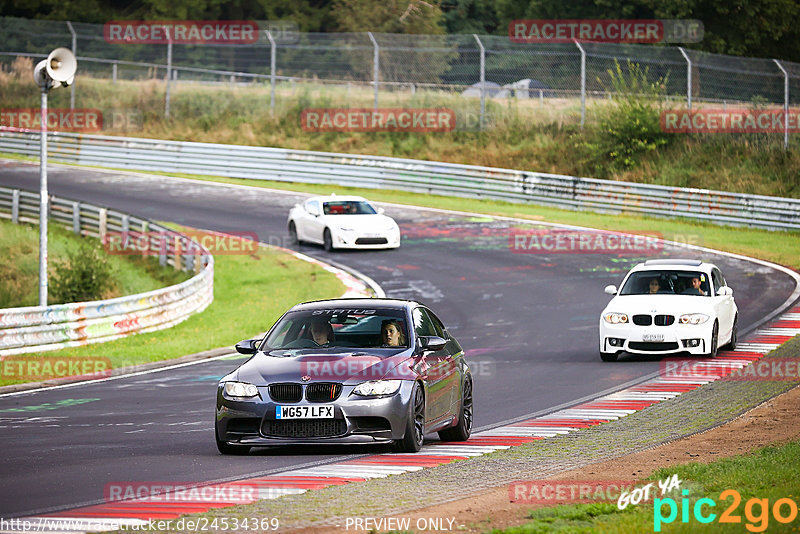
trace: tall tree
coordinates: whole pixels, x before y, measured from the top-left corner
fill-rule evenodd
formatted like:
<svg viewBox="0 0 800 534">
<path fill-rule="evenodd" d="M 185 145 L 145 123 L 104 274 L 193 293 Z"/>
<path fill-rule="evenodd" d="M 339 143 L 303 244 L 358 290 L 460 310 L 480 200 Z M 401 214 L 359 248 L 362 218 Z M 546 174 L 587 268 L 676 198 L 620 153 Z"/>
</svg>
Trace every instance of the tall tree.
<svg viewBox="0 0 800 534">
<path fill-rule="evenodd" d="M 509 22 L 515 19 L 612 19 L 623 18 L 646 19 L 698 19 L 703 22 L 705 30 L 704 40 L 699 43 L 687 44 L 687 47 L 718 53 L 760 57 L 774 57 L 800 62 L 800 4 L 795 0 L 674 0 L 667 2 L 656 0 L 572 0 L 568 2 L 557 0 L 497 0 L 496 5 L 500 32 L 508 27 Z"/>
<path fill-rule="evenodd" d="M 498 30 L 498 21 L 494 0 L 443 0 L 441 6 L 444 16 L 446 31 L 451 34 L 495 34 Z"/>
<path fill-rule="evenodd" d="M 444 34 L 444 18 L 438 0 L 334 0 L 331 13 L 338 31 L 347 32 L 363 32 L 368 31 L 386 33 L 426 34 Z"/>
</svg>

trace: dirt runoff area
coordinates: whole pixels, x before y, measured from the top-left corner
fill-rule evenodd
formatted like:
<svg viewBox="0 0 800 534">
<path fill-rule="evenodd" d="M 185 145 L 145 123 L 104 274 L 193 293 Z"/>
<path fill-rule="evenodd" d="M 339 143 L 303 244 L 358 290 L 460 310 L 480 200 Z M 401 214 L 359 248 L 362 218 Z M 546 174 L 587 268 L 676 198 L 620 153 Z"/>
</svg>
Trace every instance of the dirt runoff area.
<svg viewBox="0 0 800 534">
<path fill-rule="evenodd" d="M 739 455 L 772 444 L 779 445 L 800 439 L 800 387 L 797 387 L 760 405 L 722 426 L 641 452 L 561 473 L 549 480 L 568 481 L 599 481 L 620 480 L 631 481 L 648 479 L 656 469 L 693 462 L 709 463 L 722 458 Z M 470 497 L 402 514 L 393 515 L 391 519 L 409 518 L 411 530 L 421 522 L 426 523 L 435 519 L 444 519 L 441 530 L 447 531 L 475 533 L 521 525 L 529 521 L 526 517 L 529 511 L 538 506 L 529 502 L 513 503 L 510 499 L 509 486 L 505 485 Z M 350 525 L 346 532 L 383 531 L 397 529 L 398 522 L 380 524 L 371 524 L 365 529 L 359 529 L 357 525 Z M 304 532 L 345 532 L 343 524 L 341 529 L 326 527 L 304 529 Z"/>
</svg>

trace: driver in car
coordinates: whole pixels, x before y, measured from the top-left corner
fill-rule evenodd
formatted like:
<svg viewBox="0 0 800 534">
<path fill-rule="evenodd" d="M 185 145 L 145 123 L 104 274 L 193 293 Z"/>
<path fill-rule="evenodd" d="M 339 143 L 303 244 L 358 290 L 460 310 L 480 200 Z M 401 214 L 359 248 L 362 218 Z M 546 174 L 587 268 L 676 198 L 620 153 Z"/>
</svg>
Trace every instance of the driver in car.
<svg viewBox="0 0 800 534">
<path fill-rule="evenodd" d="M 689 294 L 693 294 L 706 295 L 706 293 L 701 287 L 701 282 L 699 278 L 695 276 L 691 280 L 691 287 L 686 289 L 683 293 Z"/>
<path fill-rule="evenodd" d="M 322 321 L 314 321 L 311 325 L 310 330 L 313 341 L 318 345 L 324 345 L 332 343 L 334 339 L 333 329 L 330 323 L 324 320 Z"/>
<path fill-rule="evenodd" d="M 657 278 L 652 278 L 649 283 L 649 293 L 652 294 L 658 293 L 661 289 L 659 281 Z"/>
</svg>

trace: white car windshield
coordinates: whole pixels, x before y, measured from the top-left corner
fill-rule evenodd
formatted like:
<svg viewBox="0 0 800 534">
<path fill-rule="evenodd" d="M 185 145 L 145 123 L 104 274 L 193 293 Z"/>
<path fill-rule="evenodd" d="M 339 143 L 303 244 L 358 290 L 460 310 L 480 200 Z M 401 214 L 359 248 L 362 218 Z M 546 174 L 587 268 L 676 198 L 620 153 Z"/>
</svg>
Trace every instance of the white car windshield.
<svg viewBox="0 0 800 534">
<path fill-rule="evenodd" d="M 704 296 L 710 296 L 708 276 L 704 273 L 694 271 L 662 270 L 637 271 L 630 275 L 621 289 L 619 295 L 659 294 L 674 294 Z"/>
<path fill-rule="evenodd" d="M 329 201 L 323 203 L 323 210 L 325 215 L 354 214 L 377 214 L 376 210 L 366 201 Z"/>
</svg>

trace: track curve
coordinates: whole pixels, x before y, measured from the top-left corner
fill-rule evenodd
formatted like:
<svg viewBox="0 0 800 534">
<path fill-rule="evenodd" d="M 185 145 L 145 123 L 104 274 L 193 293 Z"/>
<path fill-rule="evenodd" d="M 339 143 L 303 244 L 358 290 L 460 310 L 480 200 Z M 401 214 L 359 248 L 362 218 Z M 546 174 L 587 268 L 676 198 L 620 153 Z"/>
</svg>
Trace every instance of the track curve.
<svg viewBox="0 0 800 534">
<path fill-rule="evenodd" d="M 630 359 L 611 365 L 598 361 L 596 342 L 598 317 L 608 298 L 601 290 L 605 285 L 618 282 L 631 265 L 642 258 L 582 254 L 538 255 L 510 253 L 507 237 L 515 222 L 487 216 L 469 216 L 389 205 L 385 211 L 399 222 L 405 239 L 401 248 L 395 251 L 326 253 L 319 247 L 301 246 L 299 250 L 313 257 L 345 264 L 375 279 L 390 297 L 418 299 L 432 306 L 465 348 L 475 373 L 476 427 L 486 426 L 534 413 L 634 381 L 658 370 L 658 360 Z M 309 463 L 325 463 L 377 450 L 373 447 L 284 447 L 262 451 L 246 457 L 220 457 L 211 438 L 216 380 L 241 360 L 219 359 L 171 370 L 85 385 L 0 397 L 0 439 L 7 462 L 0 476 L 0 517 L 11 517 L 101 501 L 106 482 L 224 480 L 280 471 Z M 285 221 L 289 208 L 307 195 L 126 173 L 50 166 L 50 193 L 109 206 L 145 217 L 219 231 L 257 232 L 262 242 L 286 245 Z M 796 288 L 792 276 L 751 262 L 719 254 L 702 255 L 721 266 L 736 294 L 742 330 L 756 324 L 785 301 Z M 38 166 L 16 162 L 0 162 L 0 184 L 30 189 L 38 188 Z M 687 255 L 667 250 L 667 256 Z"/>
</svg>

